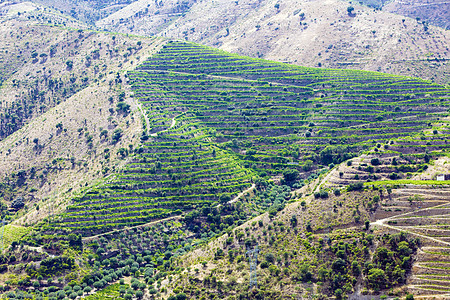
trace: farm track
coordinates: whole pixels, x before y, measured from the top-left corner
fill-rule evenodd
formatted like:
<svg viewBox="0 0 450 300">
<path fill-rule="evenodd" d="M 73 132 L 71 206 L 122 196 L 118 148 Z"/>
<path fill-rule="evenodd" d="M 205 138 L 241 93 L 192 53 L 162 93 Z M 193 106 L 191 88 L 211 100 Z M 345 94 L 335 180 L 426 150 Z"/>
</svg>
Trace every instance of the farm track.
<svg viewBox="0 0 450 300">
<path fill-rule="evenodd" d="M 403 231 L 413 235 L 439 243 L 450 246 L 450 243 L 425 235 L 414 232 L 410 230 L 405 230 L 404 226 L 394 226 L 386 224 L 384 223 L 391 221 L 400 219 L 407 216 L 421 212 L 427 211 L 449 205 L 447 203 L 439 205 L 435 206 L 417 210 L 393 216 L 373 222 L 372 221 L 371 226 L 381 226 L 385 227 L 399 231 Z M 409 226 L 407 227 L 411 227 L 413 226 Z"/>
<path fill-rule="evenodd" d="M 416 233 L 409 230 L 404 230 L 404 229 L 393 226 L 392 226 L 385 224 L 384 223 L 385 220 L 378 220 L 378 221 L 371 223 L 371 225 L 376 226 L 376 225 L 384 227 L 398 231 L 405 232 L 414 236 L 429 240 L 446 245 L 450 246 L 450 242 L 446 242 L 432 237 L 421 234 Z"/>
<path fill-rule="evenodd" d="M 171 119 L 171 124 L 168 129 L 155 133 L 150 134 L 150 136 L 155 137 L 156 137 L 160 134 L 167 132 L 174 127 L 175 127 L 176 123 L 176 118 L 182 115 L 182 114 L 176 116 Z"/>
<path fill-rule="evenodd" d="M 174 216 L 168 218 L 162 219 L 139 225 L 127 227 L 120 229 L 114 230 L 114 232 L 119 232 L 136 228 L 141 228 L 146 226 L 150 226 L 159 223 L 172 220 L 178 220 L 182 218 L 178 216 Z M 96 239 L 102 236 L 104 236 L 110 234 L 110 232 L 105 232 L 107 233 L 104 233 L 92 236 L 82 238 L 83 242 L 88 242 L 92 240 Z"/>
<path fill-rule="evenodd" d="M 446 241 L 445 234 L 442 237 L 430 236 L 430 234 L 436 235 L 438 233 L 443 234 L 449 230 L 444 230 L 440 227 L 450 227 L 450 212 L 442 214 L 449 206 L 448 190 L 421 189 L 413 188 L 408 189 L 403 188 L 394 192 L 397 195 L 422 195 L 427 203 L 437 202 L 441 204 L 400 214 L 372 222 L 370 226 L 379 226 L 398 231 L 404 232 L 421 239 L 423 245 L 419 250 L 413 265 L 413 275 L 408 279 L 407 286 L 407 290 L 415 295 L 418 295 L 417 299 L 449 299 L 450 295 L 450 277 L 448 277 L 450 270 L 450 241 Z M 424 219 L 429 219 L 435 222 L 442 222 L 437 224 L 422 224 Z M 401 200 L 402 197 L 395 197 L 396 201 Z M 428 202 L 428 198 L 434 199 Z M 400 225 L 395 225 L 399 221 Z M 407 222 L 405 226 L 402 222 Z M 418 225 L 412 225 L 418 223 Z"/>
<path fill-rule="evenodd" d="M 142 115 L 143 116 L 146 123 L 146 134 L 147 136 L 150 135 L 150 122 L 147 115 L 145 113 L 142 108 L 142 104 L 140 103 L 136 100 L 138 109 L 139 109 Z"/>
<path fill-rule="evenodd" d="M 246 194 L 252 191 L 256 188 L 256 186 L 253 182 L 252 186 L 238 194 L 238 195 L 228 202 L 228 204 L 232 204 L 236 202 Z"/>
</svg>

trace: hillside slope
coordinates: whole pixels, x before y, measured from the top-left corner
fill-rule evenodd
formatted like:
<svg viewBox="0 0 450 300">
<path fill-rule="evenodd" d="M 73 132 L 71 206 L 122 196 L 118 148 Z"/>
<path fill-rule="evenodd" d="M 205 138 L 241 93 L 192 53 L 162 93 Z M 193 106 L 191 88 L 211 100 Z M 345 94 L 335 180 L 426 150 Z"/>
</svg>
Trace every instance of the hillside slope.
<svg viewBox="0 0 450 300">
<path fill-rule="evenodd" d="M 432 0 L 425 1 L 417 0 L 410 0 L 404 1 L 394 0 L 386 3 L 382 8 L 383 10 L 413 18 L 418 18 L 422 21 L 447 29 L 450 29 L 450 4 L 448 1 Z"/>
<path fill-rule="evenodd" d="M 398 299 L 409 293 L 413 294 L 415 299 L 448 299 L 450 292 L 448 277 L 450 209 L 449 203 L 450 181 L 435 181 L 436 175 L 450 172 L 448 150 L 445 140 L 448 136 L 448 117 L 441 121 L 432 124 L 437 132 L 426 130 L 414 137 L 393 139 L 384 145 L 378 144 L 368 149 L 361 155 L 336 166 L 310 185 L 294 192 L 307 192 L 299 201 L 289 204 L 281 211 L 263 214 L 235 228 L 230 228 L 222 235 L 178 259 L 177 266 L 182 266 L 185 271 L 175 275 L 166 286 L 167 296 L 183 293 L 190 297 L 200 298 L 218 294 L 225 299 L 271 298 L 288 299 L 294 295 L 329 300 L 333 295 L 338 299 L 376 299 L 387 296 Z M 264 198 L 271 194 L 271 186 L 258 192 L 253 199 Z M 257 260 L 252 252 L 258 246 Z"/>
<path fill-rule="evenodd" d="M 354 293 L 375 294 L 379 292 L 404 295 L 409 274 L 417 275 L 411 289 L 422 290 L 431 288 L 421 282 L 419 276 L 434 276 L 433 272 L 415 273 L 413 261 L 421 245 L 414 237 L 429 234 L 428 240 L 442 240 L 434 235 L 438 226 L 409 230 L 409 235 L 384 233 L 399 231 L 395 224 L 405 214 L 447 214 L 445 207 L 422 212 L 423 208 L 446 204 L 448 181 L 425 180 L 447 170 L 449 88 L 425 80 L 376 72 L 302 67 L 238 55 L 188 42 L 144 38 L 139 45 L 136 38 L 95 32 L 87 44 L 100 45 L 99 58 L 108 57 L 107 46 L 120 38 L 119 54 L 111 59 L 110 71 L 101 77 L 87 78 L 90 84 L 35 118 L 0 142 L 4 166 L 11 173 L 3 182 L 0 191 L 11 200 L 9 213 L 2 207 L 9 220 L 7 250 L 0 257 L 2 290 L 11 298 L 21 298 L 24 291 L 40 296 L 76 298 L 94 293 L 100 298 L 106 286 L 129 299 L 159 294 L 166 299 L 172 293 L 192 297 L 249 298 L 244 247 L 260 246 L 265 260 L 257 268 L 264 279 L 265 289 L 254 290 L 259 298 L 290 297 L 300 291 L 326 298 Z M 412 181 L 417 185 L 443 188 L 443 193 L 399 190 Z M 81 44 L 71 66 L 78 74 L 87 68 Z M 23 198 L 9 197 L 14 191 L 33 203 L 23 208 Z M 429 256 L 424 255 L 420 265 L 427 265 Z M 34 171 L 28 168 L 35 160 L 38 164 Z M 205 262 L 202 257 L 219 262 Z"/>
<path fill-rule="evenodd" d="M 142 125 L 142 115 L 129 93 L 123 71 L 133 69 L 140 59 L 149 55 L 158 45 L 158 40 L 76 30 L 69 30 L 27 21 L 11 20 L 2 23 L 4 39 L 0 42 L 4 47 L 1 64 L 4 72 L 4 81 L 0 89 L 1 108 L 0 173 L 2 205 L 10 208 L 15 199 L 20 198 L 29 209 L 38 205 L 41 209 L 28 216 L 28 221 L 20 219 L 22 224 L 34 223 L 47 216 L 50 208 L 55 212 L 65 208 L 56 204 L 69 199 L 80 190 L 111 173 L 124 158 L 116 152 L 121 148 L 129 149 L 129 145 L 136 145 L 139 141 Z M 23 215 L 26 211 L 22 211 L 16 217 Z M 6 212 L 2 206 L 2 214 Z M 39 54 L 33 58 L 33 53 Z"/>
<path fill-rule="evenodd" d="M 56 0 L 33 0 L 35 1 L 7 0 L 0 4 L 0 16 L 13 16 L 26 11 L 30 11 L 35 10 L 38 6 L 41 10 L 45 8 L 52 11 L 55 14 L 65 15 L 67 19 L 77 20 L 80 23 L 91 25 L 100 19 L 105 17 L 128 5 L 134 1 L 130 0 Z"/>
<path fill-rule="evenodd" d="M 110 30 L 145 35 L 156 35 L 184 39 L 209 45 L 240 54 L 292 63 L 300 65 L 375 70 L 396 74 L 406 74 L 444 83 L 449 82 L 449 32 L 440 28 L 423 24 L 412 19 L 354 4 L 352 13 L 348 13 L 349 3 L 335 0 L 305 2 L 292 0 L 276 1 L 233 1 L 223 0 L 219 2 L 202 1 L 198 2 L 171 2 L 160 4 L 145 0 L 139 0 L 104 19 L 97 22 L 97 26 Z"/>
</svg>

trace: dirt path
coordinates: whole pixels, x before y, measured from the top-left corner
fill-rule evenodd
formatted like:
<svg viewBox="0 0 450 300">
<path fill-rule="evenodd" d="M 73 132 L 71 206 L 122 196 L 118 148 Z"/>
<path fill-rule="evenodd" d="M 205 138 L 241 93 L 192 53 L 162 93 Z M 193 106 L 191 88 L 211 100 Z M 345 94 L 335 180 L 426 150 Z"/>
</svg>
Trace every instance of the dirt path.
<svg viewBox="0 0 450 300">
<path fill-rule="evenodd" d="M 142 104 L 137 101 L 139 100 L 135 100 L 138 102 L 136 103 L 138 108 L 141 112 L 145 120 L 146 124 L 146 134 L 148 137 L 150 129 L 150 127 L 149 129 L 150 123 L 148 117 L 145 113 L 143 109 L 142 108 Z"/>
<path fill-rule="evenodd" d="M 446 300 L 450 299 L 450 293 L 446 293 L 448 294 L 444 294 L 426 295 L 418 296 L 414 295 L 414 299 L 442 299 Z M 413 288 L 416 286 L 414 285 L 413 285 L 408 286 Z M 419 288 L 420 290 L 420 287 L 416 287 Z"/>
<path fill-rule="evenodd" d="M 439 207 L 448 205 L 448 203 L 447 203 L 440 205 L 423 209 L 417 210 L 410 212 L 394 216 L 389 217 L 384 219 L 381 219 L 371 223 L 371 226 L 380 226 L 399 231 L 407 232 L 407 233 L 426 239 L 431 240 L 438 243 L 450 246 L 450 242 L 446 242 L 435 238 L 414 232 L 404 228 L 405 227 L 397 227 L 386 224 L 385 223 L 391 220 L 394 220 L 400 217 L 405 216 L 416 213 L 422 211 L 439 208 Z"/>
<path fill-rule="evenodd" d="M 435 3 L 429 3 L 415 4 L 411 5 L 411 7 L 418 8 L 418 7 L 433 6 L 441 5 L 450 4 L 450 2 L 437 2 Z M 399 4 L 401 4 L 409 6 L 411 4 L 410 2 L 406 2 L 398 1 Z"/>
<path fill-rule="evenodd" d="M 171 119 L 171 124 L 169 128 L 165 130 L 161 131 L 157 133 L 150 134 L 150 136 L 155 137 L 159 134 L 165 132 L 166 132 L 173 128 L 176 124 L 176 118 L 182 115 L 182 114 L 176 116 Z"/>
<path fill-rule="evenodd" d="M 383 220 L 379 220 L 375 222 L 371 223 L 372 226 L 377 225 L 391 229 L 392 229 L 403 232 L 426 239 L 431 240 L 438 243 L 444 244 L 450 246 L 450 243 L 428 236 L 420 234 L 407 230 L 406 230 L 403 228 L 399 228 L 385 224 L 384 221 L 386 221 L 385 219 Z"/>
<path fill-rule="evenodd" d="M 178 216 L 174 216 L 168 218 L 157 220 L 147 223 L 130 227 L 126 227 L 121 229 L 116 230 L 113 232 L 118 232 L 135 228 L 138 228 L 147 226 L 159 223 L 160 222 L 179 219 L 182 217 Z M 88 237 L 86 237 L 82 238 L 83 242 L 86 242 L 105 235 L 112 233 L 112 231 L 111 231 L 104 233 Z"/>
<path fill-rule="evenodd" d="M 329 171 L 327 175 L 321 180 L 320 181 L 317 185 L 313 191 L 313 193 L 317 192 L 319 191 L 321 186 L 326 184 L 333 175 L 331 174 L 333 173 L 335 169 L 333 167 L 333 169 Z"/>
<path fill-rule="evenodd" d="M 228 202 L 228 204 L 231 204 L 236 202 L 247 193 L 253 191 L 256 187 L 255 183 L 254 185 L 253 183 L 252 186 L 238 194 L 238 195 Z"/>
</svg>

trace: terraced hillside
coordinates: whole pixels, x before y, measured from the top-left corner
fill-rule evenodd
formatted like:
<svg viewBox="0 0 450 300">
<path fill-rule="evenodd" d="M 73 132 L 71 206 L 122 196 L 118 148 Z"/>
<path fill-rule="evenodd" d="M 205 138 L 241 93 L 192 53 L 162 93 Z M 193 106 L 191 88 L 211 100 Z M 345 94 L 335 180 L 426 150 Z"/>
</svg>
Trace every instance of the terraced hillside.
<svg viewBox="0 0 450 300">
<path fill-rule="evenodd" d="M 378 143 L 409 136 L 430 128 L 432 122 L 448 115 L 448 89 L 423 80 L 371 72 L 306 68 L 248 58 L 185 42 L 169 42 L 159 52 L 128 75 L 136 99 L 145 113 L 142 145 L 138 148 L 123 149 L 122 154 L 129 161 L 125 168 L 102 185 L 77 198 L 55 227 L 81 231 L 90 234 L 128 225 L 136 225 L 188 211 L 196 207 L 229 201 L 241 191 L 250 187 L 252 182 L 260 184 L 271 176 L 280 175 L 287 169 L 294 175 L 285 174 L 283 180 L 305 179 L 313 172 L 348 159 Z"/>
<path fill-rule="evenodd" d="M 413 266 L 413 274 L 408 283 L 408 288 L 412 293 L 422 295 L 435 295 L 444 294 L 448 295 L 450 292 L 450 282 L 448 277 L 450 241 L 449 229 L 450 227 L 450 219 L 449 188 L 432 189 L 426 188 L 414 189 L 410 188 L 402 190 L 410 190 L 423 199 L 420 205 L 429 206 L 429 202 L 435 204 L 430 207 L 416 209 L 412 212 L 402 214 L 388 218 L 379 220 L 374 224 L 408 233 L 421 239 L 423 246 L 420 251 Z M 444 204 L 437 205 L 439 201 Z"/>
<path fill-rule="evenodd" d="M 359 1 L 323 0 L 300 1 L 295 0 L 261 1 L 241 0 L 237 2 L 233 0 L 207 1 L 167 1 L 163 3 L 144 0 L 138 0 L 96 23 L 99 28 L 126 33 L 132 33 L 147 36 L 159 36 L 187 40 L 215 47 L 238 54 L 296 64 L 301 66 L 374 70 L 394 74 L 415 76 L 446 84 L 449 82 L 449 33 L 442 28 L 434 27 L 425 22 L 429 7 L 438 14 L 444 17 L 446 3 L 442 1 L 436 6 L 426 4 L 418 7 L 421 15 L 408 14 L 411 18 L 402 16 L 397 5 L 393 10 L 378 10 L 362 5 Z M 400 6 L 413 2 L 423 2 L 423 0 L 391 1 Z M 353 7 L 352 14 L 346 10 Z M 437 20 L 436 15 L 432 15 L 431 19 Z M 362 2 L 380 2 L 371 0 Z M 414 17 L 423 17 L 419 21 Z"/>
</svg>

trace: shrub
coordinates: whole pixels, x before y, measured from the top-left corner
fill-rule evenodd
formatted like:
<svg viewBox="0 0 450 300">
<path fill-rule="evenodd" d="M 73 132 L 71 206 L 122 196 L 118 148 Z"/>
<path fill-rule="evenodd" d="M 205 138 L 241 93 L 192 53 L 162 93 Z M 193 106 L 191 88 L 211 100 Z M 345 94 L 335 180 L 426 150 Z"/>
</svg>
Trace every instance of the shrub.
<svg viewBox="0 0 450 300">
<path fill-rule="evenodd" d="M 116 129 L 115 129 L 113 133 L 112 138 L 113 143 L 117 143 L 120 139 L 122 137 L 123 131 L 122 129 L 118 128 Z"/>
<path fill-rule="evenodd" d="M 377 166 L 381 164 L 380 160 L 377 158 L 372 158 L 371 160 L 371 164 L 375 166 Z"/>
<path fill-rule="evenodd" d="M 267 253 L 265 256 L 265 260 L 270 263 L 274 263 L 275 259 L 275 258 L 274 254 L 270 253 Z"/>
<path fill-rule="evenodd" d="M 180 293 L 176 295 L 176 300 L 183 300 L 187 299 L 187 297 L 185 293 Z"/>
<path fill-rule="evenodd" d="M 295 181 L 299 174 L 299 171 L 295 169 L 285 169 L 283 172 L 284 179 L 286 182 L 290 182 Z"/>
<path fill-rule="evenodd" d="M 347 191 L 355 191 L 362 190 L 364 185 L 363 186 L 363 182 L 356 182 L 358 183 L 353 183 L 347 186 Z"/>
<path fill-rule="evenodd" d="M 20 196 L 18 197 L 12 201 L 11 206 L 12 208 L 16 209 L 20 209 L 25 206 L 23 198 L 24 197 Z"/>
</svg>

